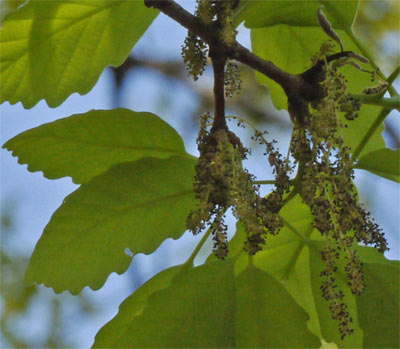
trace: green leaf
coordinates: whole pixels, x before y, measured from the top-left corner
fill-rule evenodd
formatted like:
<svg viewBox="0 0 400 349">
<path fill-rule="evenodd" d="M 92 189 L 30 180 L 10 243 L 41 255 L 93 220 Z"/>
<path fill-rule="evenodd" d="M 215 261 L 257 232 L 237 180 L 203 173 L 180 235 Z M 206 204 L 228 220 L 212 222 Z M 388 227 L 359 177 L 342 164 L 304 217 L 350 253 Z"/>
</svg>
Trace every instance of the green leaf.
<svg viewBox="0 0 400 349">
<path fill-rule="evenodd" d="M 300 307 L 280 283 L 264 272 L 256 268 L 250 266 L 238 276 L 236 283 L 236 343 L 238 347 L 247 348 L 316 348 L 321 346 L 320 340 L 308 331 L 306 325 L 308 317 L 304 310 Z"/>
<path fill-rule="evenodd" d="M 162 271 L 157 274 L 143 285 L 130 296 L 120 305 L 118 314 L 97 333 L 93 347 L 96 348 L 115 348 L 120 341 L 120 337 L 129 335 L 129 326 L 134 319 L 142 314 L 144 308 L 146 307 L 148 298 L 157 291 L 167 288 L 170 284 L 174 276 L 181 270 L 182 266 L 175 266 Z"/>
<path fill-rule="evenodd" d="M 310 316 L 308 327 L 312 333 L 327 342 L 334 342 L 341 348 L 357 348 L 362 346 L 362 334 L 357 321 L 357 310 L 355 296 L 351 294 L 344 277 L 337 278 L 339 286 L 344 291 L 349 309 L 354 321 L 352 325 L 355 330 L 354 334 L 347 337 L 342 341 L 339 334 L 337 321 L 332 320 L 328 302 L 323 298 L 320 288 L 321 282 L 320 273 L 322 269 L 322 262 L 320 250 L 324 247 L 323 239 L 318 231 L 313 233 L 313 219 L 308 207 L 302 201 L 300 197 L 296 196 L 282 209 L 281 213 L 286 225 L 277 236 L 268 239 L 265 249 L 257 254 L 254 258 L 255 266 L 273 275 L 287 290 L 296 301 Z"/>
<path fill-rule="evenodd" d="M 4 18 L 13 12 L 26 1 L 23 0 L 4 0 L 0 2 L 0 26 L 1 26 L 4 20 Z"/>
<path fill-rule="evenodd" d="M 341 348 L 362 348 L 363 333 L 359 325 L 358 318 L 358 310 L 356 300 L 357 296 L 353 295 L 347 283 L 347 277 L 344 271 L 346 261 L 343 258 L 336 261 L 338 268 L 338 272 L 336 272 L 336 281 L 335 283 L 344 294 L 344 301 L 347 306 L 348 311 L 353 322 L 348 325 L 354 329 L 354 333 L 346 337 L 342 341 L 338 328 L 338 321 L 332 319 L 331 313 L 329 307 L 331 303 L 322 297 L 321 285 L 322 281 L 320 274 L 324 268 L 324 263 L 321 257 L 321 251 L 325 248 L 325 243 L 313 241 L 313 246 L 309 250 L 309 265 L 310 271 L 312 292 L 323 338 L 328 342 L 334 342 Z M 318 231 L 316 234 L 320 234 Z"/>
<path fill-rule="evenodd" d="M 220 261 L 184 271 L 175 277 L 169 287 L 151 295 L 141 315 L 134 318 L 124 332 L 111 347 L 120 348 L 230 348 L 235 347 L 233 328 L 235 324 L 234 315 L 235 289 L 233 265 L 230 261 Z"/>
<path fill-rule="evenodd" d="M 320 343 L 306 328 L 307 315 L 295 302 L 279 283 L 260 270 L 249 267 L 235 281 L 234 266 L 235 259 L 212 262 L 196 268 L 186 270 L 179 267 L 162 272 L 131 296 L 122 304 L 116 317 L 100 331 L 96 338 L 94 347 L 125 347 L 142 348 L 146 347 L 189 348 L 276 347 L 318 347 Z M 174 280 L 170 281 L 175 274 Z"/>
<path fill-rule="evenodd" d="M 118 66 L 122 64 L 136 43 L 157 15 L 157 11 L 145 7 L 143 1 L 79 0 L 41 1 L 31 1 L 6 18 L 0 30 L 0 78 L 2 82 L 0 89 L 0 102 L 9 101 L 12 105 L 21 101 L 25 108 L 32 108 L 40 99 L 45 99 L 50 108 L 58 106 L 72 93 L 86 94 L 92 89 L 105 67 L 109 65 Z"/>
<path fill-rule="evenodd" d="M 358 1 L 287 1 L 283 2 L 275 1 L 260 2 L 250 2 L 242 12 L 243 19 L 246 19 L 246 25 L 253 28 L 251 32 L 252 48 L 254 53 L 265 59 L 277 63 L 281 69 L 294 74 L 301 73 L 310 67 L 310 57 L 319 50 L 321 44 L 329 38 L 319 26 L 317 19 L 317 9 L 324 4 L 323 11 L 335 28 L 337 33 L 341 38 L 345 48 L 354 52 L 360 52 L 353 40 L 351 27 L 357 12 Z M 379 114 L 380 108 L 375 106 L 367 106 L 363 105 L 357 120 L 349 122 L 343 118 L 348 127 L 343 133 L 346 145 L 355 150 L 375 120 L 373 116 Z M 359 94 L 370 82 L 370 75 L 359 71 L 353 67 L 343 67 L 341 69 L 349 81 L 349 92 Z M 257 72 L 257 79 L 269 88 L 272 100 L 277 109 L 287 109 L 287 97 L 279 85 Z M 362 154 L 385 147 L 384 141 L 382 137 L 383 125 L 380 125 L 362 151 Z M 286 16 L 286 8 L 293 16 Z"/>
<path fill-rule="evenodd" d="M 366 154 L 360 158 L 355 168 L 363 169 L 382 177 L 392 180 L 396 182 L 400 182 L 400 150 L 392 150 L 387 148 L 383 148 Z"/>
<path fill-rule="evenodd" d="M 322 43 L 328 38 L 321 28 L 313 27 L 299 27 L 284 25 L 277 25 L 272 27 L 251 30 L 251 35 L 253 52 L 265 59 L 279 63 L 280 68 L 294 74 L 304 72 L 310 65 L 310 59 L 311 55 L 318 51 Z M 375 120 L 374 116 L 378 115 L 381 108 L 376 106 L 363 105 L 357 119 L 353 121 L 348 121 L 343 118 L 343 122 L 347 125 L 343 132 L 345 144 L 353 150 L 355 150 Z M 351 66 L 340 68 L 349 81 L 348 85 L 350 93 L 360 93 L 364 88 L 370 84 L 370 75 L 360 71 Z M 260 74 L 257 74 L 259 81 L 268 86 L 275 107 L 279 109 L 283 108 L 287 109 L 287 98 L 284 92 L 280 86 L 271 80 Z M 378 127 L 378 128 L 362 151 L 362 154 L 385 147 L 385 144 L 382 136 L 383 124 Z M 358 49 L 346 33 L 341 30 L 337 30 L 346 50 L 358 52 Z M 339 5 L 345 2 L 337 2 Z"/>
<path fill-rule="evenodd" d="M 188 155 L 185 151 L 183 141 L 176 131 L 156 115 L 144 112 L 135 112 L 125 109 L 115 109 L 113 110 L 93 110 L 83 114 L 79 114 L 55 121 L 24 132 L 9 140 L 3 147 L 13 152 L 13 156 L 18 156 L 19 162 L 23 164 L 27 163 L 30 171 L 42 171 L 47 178 L 53 179 L 70 175 L 75 183 L 83 183 L 100 174 L 116 163 L 137 160 L 145 157 L 166 158 L 178 155 L 184 156 Z"/>
<path fill-rule="evenodd" d="M 27 282 L 43 283 L 58 292 L 68 290 L 75 295 L 86 286 L 96 289 L 101 287 L 110 273 L 115 272 L 122 274 L 128 267 L 132 259 L 124 252 L 128 247 L 133 254 L 142 253 L 150 254 L 167 238 L 179 238 L 186 229 L 186 217 L 196 205 L 192 186 L 196 161 L 186 158 L 175 157 L 165 160 L 147 158 L 134 162 L 121 163 L 114 166 L 105 173 L 93 178 L 89 183 L 83 185 L 65 199 L 62 205 L 54 214 L 45 229 L 33 253 L 26 275 Z"/>
<path fill-rule="evenodd" d="M 276 25 L 276 26 L 251 30 L 251 39 L 253 52 L 263 58 L 277 63 L 280 68 L 290 73 L 296 74 L 301 73 L 311 67 L 311 56 L 319 51 L 321 44 L 330 38 L 318 27 L 303 27 L 284 25 Z M 260 73 L 255 74 L 260 82 L 267 85 L 270 90 L 272 99 L 276 108 L 281 109 L 287 109 L 287 99 L 285 93 L 279 85 Z M 353 67 L 349 69 L 342 68 L 354 78 L 349 80 L 350 89 L 359 94 L 370 82 L 370 75 L 359 71 Z M 341 30 L 336 30 L 342 40 L 346 50 L 352 50 L 359 52 L 345 32 Z M 362 78 L 362 81 L 358 81 L 353 77 Z"/>
<path fill-rule="evenodd" d="M 400 338 L 399 333 L 400 325 L 399 298 L 400 300 L 399 279 L 400 273 L 399 262 L 386 260 L 381 254 L 377 253 L 375 249 L 362 247 L 363 252 L 368 249 L 376 255 L 366 263 L 365 255 L 360 250 L 360 254 L 364 263 L 364 279 L 367 286 L 366 290 L 361 296 L 356 298 L 358 309 L 359 323 L 364 332 L 364 337 L 363 348 L 400 348 Z"/>
<path fill-rule="evenodd" d="M 358 6 L 358 1 L 351 1 L 331 2 L 328 4 L 324 1 L 310 0 L 303 1 L 295 0 L 287 0 L 285 1 L 247 1 L 245 7 L 235 21 L 239 23 L 244 20 L 246 28 L 256 28 L 272 26 L 279 24 L 286 24 L 294 26 L 312 26 L 319 27 L 317 16 L 317 11 L 323 4 L 327 5 L 323 10 L 326 15 L 331 15 L 331 23 L 336 28 L 341 28 L 345 25 L 351 28 Z M 337 12 L 340 16 L 339 21 L 335 19 Z"/>
<path fill-rule="evenodd" d="M 336 276 L 338 287 L 345 293 L 345 300 L 353 320 L 352 325 L 356 332 L 342 341 L 339 334 L 337 321 L 332 320 L 328 303 L 322 296 L 320 288 L 321 282 L 320 273 L 323 267 L 320 251 L 325 247 L 324 239 L 319 232 L 311 230 L 312 218 L 306 205 L 302 203 L 298 195 L 286 205 L 281 212 L 286 224 L 294 229 L 283 228 L 278 236 L 269 239 L 265 249 L 254 257 L 254 264 L 259 268 L 271 274 L 285 286 L 287 290 L 292 296 L 306 311 L 310 317 L 308 325 L 310 331 L 325 341 L 335 343 L 341 348 L 357 348 L 364 347 L 371 348 L 384 347 L 391 348 L 398 347 L 399 309 L 399 262 L 387 260 L 383 255 L 374 248 L 362 246 L 357 247 L 363 267 L 365 277 L 366 289 L 360 297 L 352 294 L 347 285 L 347 281 L 344 269 L 344 260 L 338 260 L 339 271 Z"/>
</svg>

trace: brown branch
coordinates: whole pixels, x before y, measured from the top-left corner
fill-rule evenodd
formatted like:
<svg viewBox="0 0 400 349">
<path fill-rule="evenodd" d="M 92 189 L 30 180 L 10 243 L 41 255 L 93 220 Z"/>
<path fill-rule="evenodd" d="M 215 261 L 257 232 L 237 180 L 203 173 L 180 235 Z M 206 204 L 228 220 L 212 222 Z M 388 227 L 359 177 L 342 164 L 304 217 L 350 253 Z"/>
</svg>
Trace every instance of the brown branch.
<svg viewBox="0 0 400 349">
<path fill-rule="evenodd" d="M 213 35 L 212 34 L 211 25 L 204 24 L 195 16 L 181 7 L 181 6 L 171 0 L 144 0 L 145 6 L 155 8 L 159 10 L 189 30 L 195 33 L 208 43 L 211 41 Z"/>
<path fill-rule="evenodd" d="M 224 84 L 224 80 L 226 57 L 213 50 L 210 50 L 210 57 L 212 61 L 214 76 L 214 91 L 215 107 L 215 111 L 214 120 L 212 128 L 212 132 L 222 129 L 227 131 L 227 126 L 225 116 L 225 107 Z"/>
<path fill-rule="evenodd" d="M 325 60 L 319 60 L 316 64 L 309 69 L 305 71 L 301 74 L 304 80 L 311 84 L 315 84 L 323 81 L 325 78 L 323 71 L 323 67 L 326 63 L 325 64 Z M 363 61 L 364 63 L 369 62 L 361 59 L 366 59 L 363 57 L 358 55 L 351 51 L 341 51 L 343 52 L 336 53 L 326 57 L 326 62 L 329 63 L 342 58 L 353 58 L 358 59 Z"/>
<path fill-rule="evenodd" d="M 323 65 L 317 63 L 315 66 L 303 73 L 297 74 L 291 74 L 281 69 L 272 63 L 261 58 L 251 52 L 236 41 L 229 45 L 224 42 L 220 37 L 220 30 L 218 20 L 211 23 L 203 23 L 196 17 L 171 0 L 144 0 L 146 6 L 156 8 L 186 28 L 191 32 L 195 33 L 208 44 L 211 50 L 217 50 L 219 55 L 234 59 L 260 72 L 280 85 L 283 89 L 288 98 L 288 108 L 292 121 L 302 123 L 309 110 L 308 106 L 309 102 L 321 99 L 323 96 L 319 84 L 324 79 L 323 72 Z M 342 52 L 331 57 L 332 60 L 348 55 L 348 52 Z M 221 121 L 220 127 L 224 127 Z"/>
<path fill-rule="evenodd" d="M 246 48 L 237 42 L 236 42 L 234 46 L 228 49 L 228 56 L 256 70 L 265 75 L 280 85 L 284 90 L 287 94 L 301 83 L 299 80 L 298 75 L 291 74 L 284 71 L 279 68 L 271 62 L 263 59 L 254 54 Z"/>
<path fill-rule="evenodd" d="M 236 41 L 230 46 L 223 42 L 219 37 L 218 23 L 214 22 L 209 24 L 202 23 L 197 17 L 193 15 L 171 0 L 144 0 L 146 6 L 156 8 L 186 28 L 190 31 L 195 33 L 211 47 L 218 47 L 218 51 L 222 53 L 226 56 L 241 62 L 262 73 L 282 86 L 286 93 L 293 90 L 294 87 L 297 91 L 302 83 L 302 79 L 297 75 L 290 74 L 282 70 L 269 61 L 267 61 L 255 55 Z"/>
</svg>

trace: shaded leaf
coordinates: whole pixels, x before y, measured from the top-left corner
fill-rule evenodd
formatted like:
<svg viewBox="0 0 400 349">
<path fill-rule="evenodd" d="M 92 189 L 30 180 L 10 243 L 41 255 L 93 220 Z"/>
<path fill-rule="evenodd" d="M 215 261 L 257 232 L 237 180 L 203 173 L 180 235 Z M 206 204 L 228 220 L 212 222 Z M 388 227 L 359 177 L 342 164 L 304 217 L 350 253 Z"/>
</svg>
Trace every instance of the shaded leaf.
<svg viewBox="0 0 400 349">
<path fill-rule="evenodd" d="M 153 347 L 193 348 L 272 347 L 318 347 L 320 343 L 306 328 L 307 315 L 295 302 L 279 283 L 261 271 L 251 267 L 247 268 L 235 281 L 233 268 L 234 258 L 226 261 L 216 261 L 193 269 L 185 270 L 180 267 L 162 272 L 131 296 L 122 304 L 116 317 L 100 331 L 96 338 L 95 347 L 127 347 L 140 348 Z M 163 290 L 150 295 L 157 287 Z M 283 335 L 287 331 L 291 336 Z M 171 283 L 172 275 L 176 275 Z M 149 296 L 148 301 L 143 299 Z"/>
<path fill-rule="evenodd" d="M 233 263 L 226 261 L 219 261 L 182 272 L 175 277 L 169 287 L 152 295 L 148 300 L 147 305 L 140 316 L 135 317 L 127 329 L 117 342 L 112 343 L 112 347 L 125 348 L 229 348 L 235 347 L 234 338 L 234 313 L 235 291 Z"/>
<path fill-rule="evenodd" d="M 236 283 L 236 343 L 238 347 L 249 348 L 319 348 L 321 344 L 319 339 L 310 333 L 307 329 L 306 324 L 308 316 L 283 287 L 283 286 L 272 277 L 260 270 L 250 266 L 238 276 Z"/>
<path fill-rule="evenodd" d="M 124 252 L 128 247 L 133 254 L 142 253 L 150 254 L 167 238 L 179 238 L 186 229 L 186 217 L 196 204 L 192 187 L 195 161 L 187 158 L 174 157 L 166 160 L 147 158 L 134 162 L 120 163 L 82 186 L 66 198 L 61 206 L 53 215 L 34 251 L 26 275 L 27 282 L 43 283 L 58 292 L 68 290 L 75 295 L 86 286 L 96 289 L 101 287 L 110 273 L 115 272 L 122 274 L 128 267 L 132 259 Z"/>
<path fill-rule="evenodd" d="M 174 276 L 181 270 L 182 266 L 175 266 L 162 271 L 157 274 L 143 285 L 130 296 L 120 305 L 118 314 L 97 333 L 93 347 L 96 348 L 115 348 L 120 341 L 120 337 L 129 335 L 129 326 L 134 319 L 142 314 L 144 308 L 146 307 L 148 298 L 154 293 L 169 286 Z"/>
<path fill-rule="evenodd" d="M 58 1 L 43 0 L 29 2 L 6 18 L 0 31 L 0 78 L 2 82 L 0 89 L 0 102 L 9 101 L 12 105 L 21 101 L 25 108 L 32 108 L 40 99 L 45 99 L 50 107 L 57 107 L 72 93 L 86 94 L 92 89 L 105 67 L 109 65 L 120 66 L 127 57 L 132 48 L 155 18 L 158 12 L 145 7 L 143 1 L 81 0 L 62 0 Z"/>
<path fill-rule="evenodd" d="M 116 109 L 112 110 L 93 110 L 86 113 L 73 115 L 26 131 L 9 140 L 3 147 L 11 151 L 13 155 L 18 157 L 21 164 L 27 163 L 30 171 L 43 171 L 46 178 L 53 179 L 70 175 L 75 183 L 82 183 L 103 172 L 116 163 L 136 160 L 146 157 L 166 158 L 176 155 L 187 156 L 182 139 L 174 129 L 156 115 L 145 112 L 134 112 L 127 109 Z"/>
<path fill-rule="evenodd" d="M 359 159 L 355 168 L 364 169 L 377 175 L 394 181 L 396 182 L 400 182 L 400 150 L 392 150 L 387 148 L 383 148 L 366 154 Z"/>
<path fill-rule="evenodd" d="M 399 277 L 400 271 L 398 265 L 391 267 L 380 264 L 371 264 L 364 265 L 364 275 L 367 288 L 364 294 L 357 298 L 359 313 L 359 320 L 361 328 L 364 330 L 364 337 L 363 348 L 400 348 L 400 343 L 399 331 L 400 327 L 399 321 L 400 317 L 399 308 Z"/>
<path fill-rule="evenodd" d="M 400 324 L 400 309 L 399 305 L 400 293 L 399 287 L 400 283 L 400 266 L 399 261 L 388 260 L 373 248 L 363 247 L 359 249 L 360 258 L 364 261 L 364 279 L 367 286 L 364 292 L 361 296 L 356 298 L 358 309 L 359 323 L 364 332 L 363 348 L 400 348 L 400 338 L 399 334 Z"/>
</svg>

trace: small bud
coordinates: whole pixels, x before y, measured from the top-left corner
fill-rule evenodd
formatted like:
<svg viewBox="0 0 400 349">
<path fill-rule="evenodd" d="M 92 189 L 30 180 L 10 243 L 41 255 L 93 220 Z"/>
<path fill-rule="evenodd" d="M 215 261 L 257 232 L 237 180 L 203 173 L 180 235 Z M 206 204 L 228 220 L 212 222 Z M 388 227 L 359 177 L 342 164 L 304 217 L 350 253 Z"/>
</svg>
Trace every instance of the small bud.
<svg viewBox="0 0 400 349">
<path fill-rule="evenodd" d="M 340 45 L 342 53 L 344 50 L 344 48 L 341 40 L 339 36 L 333 29 L 331 24 L 326 17 L 322 11 L 322 8 L 320 7 L 317 12 L 317 17 L 320 24 L 320 25 L 327 35 L 337 42 Z"/>
</svg>

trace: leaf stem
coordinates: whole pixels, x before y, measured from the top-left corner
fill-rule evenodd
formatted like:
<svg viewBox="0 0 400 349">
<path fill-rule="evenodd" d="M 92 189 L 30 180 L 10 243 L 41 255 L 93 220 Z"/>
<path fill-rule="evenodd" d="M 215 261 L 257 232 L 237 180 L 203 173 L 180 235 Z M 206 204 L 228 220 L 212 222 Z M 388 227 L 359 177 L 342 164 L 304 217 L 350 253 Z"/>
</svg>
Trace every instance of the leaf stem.
<svg viewBox="0 0 400 349">
<path fill-rule="evenodd" d="M 384 108 L 377 117 L 376 119 L 367 132 L 364 136 L 360 143 L 354 151 L 352 156 L 353 162 L 356 161 L 359 155 L 366 145 L 379 126 L 385 119 L 390 112 L 390 109 L 386 108 Z M 390 84 L 394 83 L 393 82 L 399 74 L 400 72 L 400 66 L 398 66 L 390 75 L 387 79 L 386 81 Z"/>
<path fill-rule="evenodd" d="M 398 76 L 400 72 L 400 65 L 396 67 L 394 71 L 390 74 L 386 81 L 391 85 Z"/>
<path fill-rule="evenodd" d="M 292 256 L 291 257 L 287 266 L 285 269 L 281 278 L 281 281 L 285 282 L 288 280 L 290 273 L 294 268 L 295 264 L 301 253 L 305 245 L 303 241 L 302 241 L 296 249 Z M 308 238 L 310 237 L 313 230 L 313 226 L 311 224 L 310 227 L 305 236 Z"/>
<path fill-rule="evenodd" d="M 356 99 L 360 101 L 363 104 L 376 105 L 381 106 L 387 108 L 400 110 L 400 97 L 396 96 L 389 98 L 382 97 L 381 95 L 374 95 L 356 94 L 352 94 L 351 96 Z"/>
<path fill-rule="evenodd" d="M 310 240 L 309 237 L 306 236 L 301 233 L 292 225 L 286 219 L 281 216 L 283 215 L 279 215 L 279 216 L 282 220 L 285 225 L 297 236 L 306 244 L 308 245 L 310 244 Z"/>
<path fill-rule="evenodd" d="M 254 266 L 254 256 L 250 254 L 248 254 L 248 260 L 249 266 Z"/>
<path fill-rule="evenodd" d="M 353 153 L 352 156 L 353 163 L 357 159 L 361 152 L 364 148 L 381 123 L 385 120 L 386 116 L 390 113 L 390 109 L 385 108 L 381 110 L 381 111 L 377 117 L 374 122 L 368 130 Z"/>
<path fill-rule="evenodd" d="M 256 184 L 261 185 L 265 185 L 263 184 L 269 185 L 273 185 L 277 182 L 274 180 L 257 180 L 259 181 L 254 181 L 251 183 L 258 185 Z"/>
<path fill-rule="evenodd" d="M 212 231 L 212 227 L 209 227 L 206 232 L 201 239 L 188 259 L 184 264 L 185 268 L 187 268 L 194 264 L 193 263 L 193 262 L 198 253 L 203 246 L 206 241 L 210 235 Z"/>
<path fill-rule="evenodd" d="M 284 205 L 285 205 L 293 199 L 300 191 L 300 189 L 298 185 L 295 185 L 293 189 L 290 193 L 284 200 L 283 206 Z"/>
<path fill-rule="evenodd" d="M 370 51 L 364 44 L 354 33 L 351 28 L 347 27 L 346 26 L 345 31 L 346 33 L 364 56 L 369 60 L 370 64 L 376 71 L 378 75 L 386 81 L 388 80 L 384 74 L 382 73 L 380 69 L 375 62 L 372 54 Z M 388 90 L 389 92 L 392 97 L 400 95 L 398 93 L 392 85 L 390 85 Z"/>
</svg>

